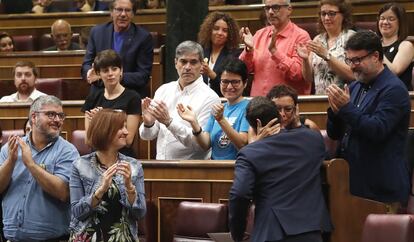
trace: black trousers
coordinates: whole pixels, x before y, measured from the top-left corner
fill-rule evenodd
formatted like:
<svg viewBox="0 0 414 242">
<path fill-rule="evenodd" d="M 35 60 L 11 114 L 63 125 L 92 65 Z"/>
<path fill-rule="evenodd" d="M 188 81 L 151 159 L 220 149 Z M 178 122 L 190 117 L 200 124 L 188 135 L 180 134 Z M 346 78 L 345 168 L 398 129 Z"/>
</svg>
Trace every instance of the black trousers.
<svg viewBox="0 0 414 242">
<path fill-rule="evenodd" d="M 322 238 L 321 233 L 320 231 L 311 231 L 313 232 L 309 232 L 295 235 L 288 236 L 286 237 L 282 240 L 274 241 L 275 242 L 322 242 Z"/>
</svg>

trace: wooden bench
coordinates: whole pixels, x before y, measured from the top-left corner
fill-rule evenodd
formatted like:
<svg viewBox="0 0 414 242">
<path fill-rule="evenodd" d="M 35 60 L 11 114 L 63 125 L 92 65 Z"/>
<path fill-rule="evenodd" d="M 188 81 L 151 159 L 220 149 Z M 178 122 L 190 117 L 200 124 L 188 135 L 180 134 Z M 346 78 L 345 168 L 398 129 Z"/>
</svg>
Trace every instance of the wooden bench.
<svg viewBox="0 0 414 242">
<path fill-rule="evenodd" d="M 78 100 L 85 99 L 89 91 L 89 84 L 81 78 L 80 73 L 81 67 L 85 53 L 84 49 L 78 51 L 52 52 L 37 51 L 25 52 L 0 53 L 0 82 L 2 82 L 2 87 L 0 90 L 0 96 L 8 95 L 16 91 L 15 89 L 12 72 L 15 63 L 24 60 L 33 62 L 39 68 L 39 78 L 62 78 L 66 89 L 63 92 L 63 100 Z M 162 58 L 160 49 L 154 49 L 154 58 L 149 89 L 152 97 L 155 91 L 163 82 L 163 75 Z"/>
<path fill-rule="evenodd" d="M 194 201 L 212 203 L 228 203 L 228 194 L 233 181 L 234 167 L 234 161 L 192 160 L 169 161 L 149 160 L 142 162 L 145 175 L 145 181 L 146 197 L 150 203 L 155 204 L 157 212 L 158 229 L 157 232 L 158 241 L 171 241 L 173 230 L 174 220 L 178 205 L 182 201 Z M 335 229 L 330 236 L 330 242 L 359 242 L 361 237 L 363 224 L 366 216 L 370 213 L 386 213 L 386 208 L 385 204 L 352 196 L 349 191 L 348 167 L 346 161 L 336 159 L 327 161 L 323 164 L 322 171 L 326 178 L 323 181 L 324 190 L 328 191 L 326 195 L 326 199 L 327 203 Z"/>
<path fill-rule="evenodd" d="M 79 33 L 81 28 L 106 22 L 110 20 L 109 12 L 99 12 L 77 13 L 72 12 L 70 13 L 47 13 L 38 15 L 32 14 L 20 14 L 0 15 L 1 26 L 0 31 L 6 31 L 13 35 L 24 35 L 31 34 L 35 36 L 40 36 L 46 33 L 50 33 L 50 27 L 55 19 L 62 18 L 71 23 L 73 32 Z M 215 6 L 209 7 L 209 11 L 221 11 L 229 13 L 237 20 L 240 26 L 247 26 L 254 32 L 263 26 L 259 18 L 262 11 L 261 5 L 227 5 L 223 6 Z M 139 11 L 134 18 L 134 22 L 143 26 L 149 31 L 164 34 L 166 33 L 166 9 L 144 9 Z M 377 12 L 387 1 L 382 0 L 375 1 L 365 0 L 353 2 L 353 21 L 375 21 Z M 291 19 L 295 22 L 315 22 L 319 11 L 317 1 L 292 3 L 293 9 Z M 406 21 L 410 23 L 414 21 L 414 2 L 410 1 L 400 3 L 406 8 L 408 17 Z M 409 35 L 414 35 L 414 26 L 409 24 Z"/>
</svg>

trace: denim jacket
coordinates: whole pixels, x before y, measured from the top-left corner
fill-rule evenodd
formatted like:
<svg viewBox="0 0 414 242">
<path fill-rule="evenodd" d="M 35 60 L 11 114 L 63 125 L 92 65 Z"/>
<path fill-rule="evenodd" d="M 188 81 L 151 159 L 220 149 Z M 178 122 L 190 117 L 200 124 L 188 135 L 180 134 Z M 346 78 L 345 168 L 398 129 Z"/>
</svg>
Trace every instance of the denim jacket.
<svg viewBox="0 0 414 242">
<path fill-rule="evenodd" d="M 94 223 L 93 219 L 93 215 L 99 211 L 100 206 L 93 208 L 91 207 L 93 195 L 100 185 L 102 174 L 97 167 L 96 153 L 95 152 L 83 156 L 73 162 L 72 171 L 70 181 L 71 215 L 70 229 L 72 234 L 78 234 L 83 232 Z M 132 205 L 128 202 L 123 177 L 120 175 L 116 174 L 113 179 L 120 191 L 121 198 L 120 203 L 128 210 L 128 220 L 130 230 L 136 241 L 138 236 L 137 221 L 145 216 L 146 209 L 144 183 L 144 175 L 141 163 L 137 160 L 119 153 L 118 155 L 119 159 L 129 163 L 131 167 L 132 181 L 136 188 L 137 197 Z"/>
</svg>

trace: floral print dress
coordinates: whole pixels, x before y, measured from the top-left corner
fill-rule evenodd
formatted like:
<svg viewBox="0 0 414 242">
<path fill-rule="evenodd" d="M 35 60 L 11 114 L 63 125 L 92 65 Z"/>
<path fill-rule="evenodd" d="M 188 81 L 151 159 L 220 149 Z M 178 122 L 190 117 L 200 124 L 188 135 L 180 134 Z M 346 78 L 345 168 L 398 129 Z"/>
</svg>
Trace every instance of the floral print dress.
<svg viewBox="0 0 414 242">
<path fill-rule="evenodd" d="M 98 206 L 97 212 L 92 216 L 93 223 L 81 233 L 75 234 L 71 234 L 70 242 L 133 242 L 134 238 L 130 231 L 127 217 L 128 213 L 127 209 L 119 202 L 121 197 L 120 192 L 115 182 L 113 181 L 110 187 L 103 197 Z"/>
</svg>

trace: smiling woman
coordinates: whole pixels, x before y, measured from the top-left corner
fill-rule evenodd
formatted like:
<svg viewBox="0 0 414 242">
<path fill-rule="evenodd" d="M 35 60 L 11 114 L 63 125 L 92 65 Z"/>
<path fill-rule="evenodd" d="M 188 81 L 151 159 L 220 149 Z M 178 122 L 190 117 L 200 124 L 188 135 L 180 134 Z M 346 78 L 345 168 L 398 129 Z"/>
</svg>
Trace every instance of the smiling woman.
<svg viewBox="0 0 414 242">
<path fill-rule="evenodd" d="M 384 57 L 384 62 L 393 73 L 399 76 L 399 77 L 404 83 L 409 91 L 413 91 L 412 78 L 412 72 L 414 65 L 414 47 L 412 43 L 405 40 L 408 32 L 408 25 L 406 19 L 406 13 L 404 8 L 400 5 L 396 3 L 387 3 L 379 10 L 377 24 L 379 34 L 382 38 L 382 43 L 385 59 Z"/>
</svg>

